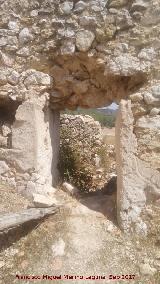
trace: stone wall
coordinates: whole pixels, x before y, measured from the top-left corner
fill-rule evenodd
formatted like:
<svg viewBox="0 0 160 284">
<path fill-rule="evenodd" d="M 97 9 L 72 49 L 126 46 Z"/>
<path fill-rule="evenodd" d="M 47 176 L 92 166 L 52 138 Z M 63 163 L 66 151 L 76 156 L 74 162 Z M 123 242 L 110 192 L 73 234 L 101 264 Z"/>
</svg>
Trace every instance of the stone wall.
<svg viewBox="0 0 160 284">
<path fill-rule="evenodd" d="M 53 109 L 74 108 L 78 106 L 87 107 L 93 107 L 100 106 L 111 103 L 113 99 L 118 101 L 122 98 L 126 98 L 129 94 L 137 89 L 149 79 L 159 79 L 159 38 L 158 40 L 160 22 L 158 10 L 158 0 L 134 0 L 116 1 L 102 0 L 76 1 L 46 0 L 42 2 L 34 0 L 16 1 L 7 0 L 1 2 L 0 43 L 0 70 L 1 76 L 0 81 L 1 99 L 26 100 L 34 96 L 32 92 L 38 91 L 35 96 L 43 93 L 46 89 L 50 96 L 50 103 Z"/>
<path fill-rule="evenodd" d="M 13 120 L 8 114 L 5 122 L 1 117 L 0 144 L 0 155 L 2 180 L 5 174 L 8 181 L 18 186 L 18 175 L 22 176 L 23 183 L 30 181 L 40 181 L 41 186 L 48 181 L 51 185 L 53 160 L 57 160 L 56 155 L 52 160 L 51 155 L 58 152 L 53 140 L 58 141 L 58 123 L 56 119 L 57 129 L 52 136 L 52 120 L 49 115 L 49 110 L 75 109 L 79 106 L 87 108 L 107 105 L 114 101 L 119 103 L 122 99 L 131 100 L 131 106 L 126 109 L 126 119 L 120 123 L 119 147 L 119 153 L 122 153 L 119 166 L 123 169 L 119 173 L 119 181 L 124 179 L 125 156 L 122 151 L 129 153 L 121 141 L 128 143 L 125 139 L 125 133 L 129 126 L 131 136 L 135 137 L 136 143 L 134 154 L 150 171 L 154 170 L 159 176 L 159 132 L 160 122 L 159 118 L 160 98 L 160 42 L 159 37 L 160 25 L 159 0 L 100 0 L 76 1 L 46 0 L 42 1 L 32 0 L 0 0 L 0 109 L 10 114 L 13 106 Z M 128 173 L 127 184 L 133 185 L 133 181 L 139 185 L 135 191 L 139 192 L 143 175 L 137 180 L 134 166 L 132 172 Z M 126 211 L 126 219 L 119 222 L 129 229 L 131 223 L 128 211 Z M 4 123 L 8 125 L 12 132 L 6 136 L 2 135 Z M 137 192 L 137 210 L 141 212 L 142 205 L 140 196 Z M 157 177 L 153 174 L 155 190 L 159 195 L 159 185 L 157 185 Z M 130 185 L 124 190 L 119 188 L 121 197 L 125 191 L 130 196 Z M 9 168 L 9 175 L 4 172 L 5 162 Z M 29 191 L 35 190 L 35 186 L 29 185 Z M 130 204 L 134 206 L 134 200 L 130 199 Z M 122 206 L 118 199 L 118 207 Z M 22 146 L 19 137 L 22 137 Z M 37 178 L 37 169 L 40 174 Z M 142 203 L 144 208 L 146 203 Z"/>
</svg>

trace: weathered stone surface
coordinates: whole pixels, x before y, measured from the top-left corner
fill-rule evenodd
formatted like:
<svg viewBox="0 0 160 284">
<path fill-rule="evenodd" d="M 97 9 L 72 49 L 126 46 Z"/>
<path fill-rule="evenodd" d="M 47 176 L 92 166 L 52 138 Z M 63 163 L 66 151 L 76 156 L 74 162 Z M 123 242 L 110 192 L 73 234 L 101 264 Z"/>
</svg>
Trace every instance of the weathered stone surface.
<svg viewBox="0 0 160 284">
<path fill-rule="evenodd" d="M 45 207 L 43 208 L 47 207 L 50 207 L 57 204 L 57 202 L 55 198 L 48 197 L 43 195 L 37 194 L 33 194 L 33 202 L 36 207 L 43 207 L 41 208 Z"/>
<path fill-rule="evenodd" d="M 131 102 L 122 101 L 120 105 L 116 129 L 116 143 L 117 164 L 122 166 L 117 168 L 117 183 L 118 193 L 117 200 L 118 216 L 119 222 L 124 230 L 129 231 L 135 231 L 140 234 L 145 235 L 148 233 L 148 228 L 146 222 L 145 215 L 142 214 L 145 209 L 146 205 L 152 202 L 151 196 L 154 195 L 156 200 L 159 198 L 160 190 L 160 173 L 146 162 L 142 161 L 139 157 L 140 155 L 137 156 L 137 147 L 141 145 L 138 140 L 137 137 L 133 132 L 133 115 L 131 109 Z M 151 117 L 150 124 L 153 128 L 154 123 L 152 123 L 153 119 Z M 149 193 L 151 191 L 151 195 Z"/>
<path fill-rule="evenodd" d="M 141 11 L 141 10 L 145 10 L 149 5 L 149 1 L 139 0 L 138 0 L 134 1 L 134 3 L 132 5 L 132 10 Z"/>
<path fill-rule="evenodd" d="M 157 85 L 152 86 L 151 91 L 152 91 L 152 95 L 156 98 L 160 100 L 160 85 L 159 84 L 155 84 Z"/>
<path fill-rule="evenodd" d="M 26 171 L 32 168 L 36 168 L 36 163 L 37 147 L 38 139 L 35 127 L 37 126 L 35 125 L 36 119 L 36 110 L 41 107 L 36 106 L 31 103 L 27 102 L 26 102 L 20 106 L 17 111 L 16 115 L 16 119 L 12 129 L 12 145 L 13 149 L 18 150 L 18 153 L 16 158 L 15 156 L 15 160 L 18 166 L 22 171 Z M 26 137 L 32 137 L 32 140 L 26 139 Z"/>
<path fill-rule="evenodd" d="M 144 95 L 144 102 L 145 100 L 146 104 L 151 105 L 156 105 L 159 101 L 159 99 L 155 98 L 152 93 L 146 92 Z"/>
<path fill-rule="evenodd" d="M 143 99 L 143 97 L 141 93 L 136 93 L 132 95 L 131 94 L 130 98 L 132 102 L 141 102 Z"/>
<path fill-rule="evenodd" d="M 13 73 L 12 71 L 8 77 L 8 83 L 12 84 L 13 85 L 17 85 L 19 81 L 19 73 L 15 71 L 13 71 Z"/>
<path fill-rule="evenodd" d="M 22 43 L 22 45 L 27 43 L 33 39 L 33 37 L 31 33 L 27 27 L 25 28 L 24 28 L 20 31 L 19 36 L 19 41 L 21 45 Z"/>
<path fill-rule="evenodd" d="M 27 73 L 29 73 L 25 80 L 24 79 L 24 84 L 27 88 L 31 88 L 35 86 L 36 85 L 42 85 L 50 87 L 52 83 L 52 79 L 48 74 L 44 74 L 44 73 L 33 70 L 31 70 Z"/>
<path fill-rule="evenodd" d="M 79 191 L 75 188 L 77 187 L 75 187 L 70 184 L 66 182 L 65 181 L 62 185 L 62 186 L 65 192 L 66 191 L 69 195 L 74 196 L 76 196 L 78 193 Z"/>
<path fill-rule="evenodd" d="M 146 48 L 142 49 L 138 55 L 138 58 L 150 61 L 154 59 L 156 57 L 156 53 L 154 48 L 152 47 L 150 48 Z"/>
<path fill-rule="evenodd" d="M 153 168 L 158 169 L 160 168 L 160 118 L 158 114 L 154 116 L 145 116 L 138 119 L 135 125 L 135 133 L 137 138 L 138 146 L 137 151 L 138 149 L 138 156 L 144 161 L 149 163 Z"/>
<path fill-rule="evenodd" d="M 86 2 L 82 1 L 78 1 L 75 5 L 74 11 L 76 12 L 80 12 L 79 13 L 83 11 L 83 9 L 84 11 L 87 5 Z"/>
<path fill-rule="evenodd" d="M 118 8 L 124 6 L 128 3 L 128 0 L 111 0 L 109 3 L 109 7 L 112 8 Z"/>
<path fill-rule="evenodd" d="M 155 116 L 160 114 L 160 109 L 158 108 L 153 108 L 152 110 L 151 108 L 150 114 L 151 116 Z"/>
<path fill-rule="evenodd" d="M 60 10 L 61 13 L 67 15 L 68 15 L 72 12 L 73 6 L 73 1 L 66 1 L 64 2 L 59 6 Z"/>
<path fill-rule="evenodd" d="M 83 30 L 85 31 L 81 31 L 77 33 L 76 38 L 76 46 L 78 50 L 84 52 L 88 51 L 91 47 L 92 44 L 95 37 L 95 36 L 91 31 Z"/>
<path fill-rule="evenodd" d="M 129 76 L 135 74 L 136 72 L 140 72 L 141 70 L 145 71 L 145 68 L 146 66 L 141 65 L 139 60 L 137 59 L 139 58 L 134 57 L 129 54 L 126 53 L 125 56 L 121 55 L 116 57 L 112 60 L 110 61 L 108 65 L 109 71 L 111 73 L 118 74 L 116 75 L 124 74 L 125 76 Z"/>
<path fill-rule="evenodd" d="M 57 137 L 55 137 L 55 147 L 52 151 L 52 144 L 53 142 L 50 135 L 56 131 L 56 119 L 52 116 L 52 112 L 48 110 L 45 113 L 43 110 L 43 105 L 38 104 L 31 102 L 26 102 L 20 106 L 16 114 L 16 119 L 12 129 L 12 147 L 17 153 L 15 153 L 15 161 L 22 171 L 37 171 L 41 175 L 45 177 L 45 183 L 52 184 L 52 178 L 54 183 L 54 174 L 56 177 L 57 158 L 58 148 Z M 26 139 L 26 137 L 32 137 L 31 140 Z M 54 173 L 52 177 L 52 171 L 54 168 Z M 52 165 L 52 159 L 54 160 Z M 11 155 L 9 158 L 12 159 Z"/>
<path fill-rule="evenodd" d="M 9 21 L 8 26 L 8 27 L 10 30 L 14 30 L 16 32 L 20 31 L 19 30 L 19 26 L 18 21 L 11 21 L 13 20 Z"/>
<path fill-rule="evenodd" d="M 22 191 L 22 194 L 26 196 L 30 199 L 32 199 L 34 193 L 46 196 L 47 197 L 49 196 L 54 197 L 55 193 L 56 193 L 57 189 L 53 187 L 45 181 L 45 176 L 38 174 L 40 178 L 38 179 L 33 179 L 33 175 L 35 174 L 32 174 L 31 178 L 29 175 L 29 179 L 26 181 L 26 185 L 25 188 L 21 188 L 21 185 L 17 187 Z M 43 182 L 40 181 L 40 179 L 43 179 Z"/>
<path fill-rule="evenodd" d="M 5 163 L 7 162 L 1 161 L 0 162 L 0 173 L 1 175 L 10 170 L 9 169 L 9 168 L 7 164 Z"/>
</svg>

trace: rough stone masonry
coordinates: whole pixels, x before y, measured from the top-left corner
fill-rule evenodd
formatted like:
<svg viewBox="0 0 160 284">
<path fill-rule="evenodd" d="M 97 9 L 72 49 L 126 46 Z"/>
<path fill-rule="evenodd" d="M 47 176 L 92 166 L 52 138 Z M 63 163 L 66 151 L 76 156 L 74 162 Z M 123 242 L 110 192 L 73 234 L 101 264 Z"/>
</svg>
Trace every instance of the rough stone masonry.
<svg viewBox="0 0 160 284">
<path fill-rule="evenodd" d="M 104 106 L 114 101 L 120 103 L 120 107 L 116 129 L 118 185 L 117 212 L 119 223 L 124 230 L 129 231 L 135 230 L 142 233 L 147 233 L 146 210 L 151 203 L 157 206 L 160 195 L 160 70 L 160 11 L 159 0 L 90 0 L 86 1 L 36 0 L 0 0 L 0 161 L 0 173 L 2 182 L 6 182 L 16 187 L 18 191 L 30 194 L 34 192 L 46 192 L 52 184 L 56 184 L 59 136 L 59 111 L 66 108 L 75 109 L 79 106 L 87 108 Z"/>
</svg>

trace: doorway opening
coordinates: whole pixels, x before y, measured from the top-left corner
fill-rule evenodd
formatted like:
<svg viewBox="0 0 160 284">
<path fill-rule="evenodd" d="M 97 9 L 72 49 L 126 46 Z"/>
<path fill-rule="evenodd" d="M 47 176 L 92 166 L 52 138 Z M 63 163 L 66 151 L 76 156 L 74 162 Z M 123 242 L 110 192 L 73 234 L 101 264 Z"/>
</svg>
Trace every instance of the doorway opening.
<svg viewBox="0 0 160 284">
<path fill-rule="evenodd" d="M 105 192 L 111 194 L 116 188 L 116 173 L 115 140 L 115 122 L 118 109 L 118 105 L 114 103 L 110 106 L 96 109 L 83 109 L 79 108 L 74 111 L 64 111 L 61 113 L 60 144 L 60 156 L 59 167 L 62 179 L 73 184 L 82 192 L 90 193 L 97 192 Z M 112 183 L 112 188 L 108 185 Z"/>
<path fill-rule="evenodd" d="M 116 162 L 115 145 L 115 125 L 118 109 L 118 105 L 114 103 L 108 106 L 101 108 L 87 109 L 79 108 L 73 111 L 66 110 L 60 113 L 60 144 L 59 165 L 59 169 L 61 180 L 61 188 L 66 191 L 65 185 L 70 185 L 75 189 L 76 195 L 75 195 L 81 203 L 90 209 L 102 213 L 115 223 L 116 223 L 116 206 L 117 184 Z"/>
</svg>

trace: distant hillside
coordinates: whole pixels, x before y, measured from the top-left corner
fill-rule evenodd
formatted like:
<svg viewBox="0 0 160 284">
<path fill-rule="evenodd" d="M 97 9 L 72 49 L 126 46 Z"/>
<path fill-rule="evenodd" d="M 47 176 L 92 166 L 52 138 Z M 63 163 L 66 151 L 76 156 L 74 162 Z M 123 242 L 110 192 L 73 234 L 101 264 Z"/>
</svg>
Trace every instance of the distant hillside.
<svg viewBox="0 0 160 284">
<path fill-rule="evenodd" d="M 101 126 L 103 126 L 111 128 L 115 126 L 115 122 L 116 114 L 117 110 L 113 110 L 113 108 L 111 111 L 107 109 L 109 108 L 97 109 L 84 109 L 78 108 L 77 110 L 73 111 L 71 111 L 67 110 L 62 113 L 65 113 L 75 115 L 89 115 L 93 117 L 96 120 L 100 122 Z"/>
<path fill-rule="evenodd" d="M 117 109 L 113 109 L 108 107 L 109 108 L 105 108 L 97 109 L 97 111 L 102 113 L 106 115 L 116 116 L 117 112 Z"/>
<path fill-rule="evenodd" d="M 107 115 L 114 115 L 114 117 L 117 113 L 118 109 L 118 105 L 115 103 L 110 104 L 112 105 L 105 107 L 96 109 L 99 110 L 97 111 L 103 113 Z"/>
</svg>

